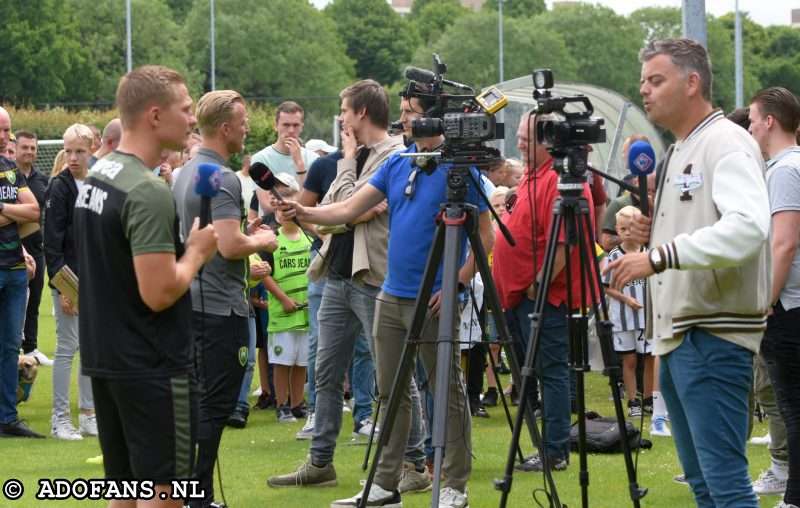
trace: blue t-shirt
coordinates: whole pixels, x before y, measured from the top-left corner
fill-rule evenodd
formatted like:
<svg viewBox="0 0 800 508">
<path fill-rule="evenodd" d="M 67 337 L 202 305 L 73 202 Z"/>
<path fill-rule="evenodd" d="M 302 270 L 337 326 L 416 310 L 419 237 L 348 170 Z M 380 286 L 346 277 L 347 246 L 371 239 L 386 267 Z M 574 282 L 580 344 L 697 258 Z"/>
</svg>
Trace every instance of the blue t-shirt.
<svg viewBox="0 0 800 508">
<path fill-rule="evenodd" d="M 411 157 L 401 157 L 401 153 L 415 153 L 417 145 L 413 144 L 404 151 L 393 154 L 368 182 L 387 197 L 390 231 L 388 248 L 387 273 L 382 288 L 388 294 L 403 298 L 416 298 L 419 290 L 436 228 L 436 217 L 440 210 L 440 205 L 446 201 L 447 175 L 451 164 L 439 164 L 430 175 L 421 170 L 417 172 L 415 187 L 411 199 L 405 198 L 405 190 L 409 184 L 409 177 L 413 170 Z M 467 202 L 478 206 L 480 212 L 488 211 L 488 205 L 482 200 L 470 179 Z M 474 168 L 469 168 L 473 175 L 482 185 L 484 191 L 488 197 L 494 189 L 493 185 Z M 440 264 L 433 290 L 434 294 L 441 288 L 442 268 Z M 461 263 L 465 262 L 467 238 L 466 231 L 462 237 Z"/>
</svg>

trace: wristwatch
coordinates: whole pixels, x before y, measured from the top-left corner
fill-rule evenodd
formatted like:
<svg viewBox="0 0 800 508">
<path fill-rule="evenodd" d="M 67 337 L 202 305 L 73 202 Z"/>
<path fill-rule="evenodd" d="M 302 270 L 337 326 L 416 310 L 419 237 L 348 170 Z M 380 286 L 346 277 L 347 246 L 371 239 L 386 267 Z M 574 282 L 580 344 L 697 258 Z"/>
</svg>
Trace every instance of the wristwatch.
<svg viewBox="0 0 800 508">
<path fill-rule="evenodd" d="M 666 268 L 666 259 L 662 258 L 661 252 L 659 248 L 653 248 L 649 253 L 649 261 L 655 273 L 659 273 L 663 272 Z"/>
</svg>

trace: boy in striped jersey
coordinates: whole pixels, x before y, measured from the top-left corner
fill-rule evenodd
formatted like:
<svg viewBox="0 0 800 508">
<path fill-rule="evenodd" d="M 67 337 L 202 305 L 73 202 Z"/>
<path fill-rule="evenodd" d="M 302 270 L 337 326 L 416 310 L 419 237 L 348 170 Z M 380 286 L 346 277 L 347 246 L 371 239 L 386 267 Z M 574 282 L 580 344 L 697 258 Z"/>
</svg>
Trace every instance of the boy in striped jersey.
<svg viewBox="0 0 800 508">
<path fill-rule="evenodd" d="M 644 398 L 652 397 L 654 358 L 651 353 L 651 340 L 645 337 L 645 328 L 646 278 L 635 279 L 627 283 L 621 291 L 608 287 L 615 271 L 611 270 L 603 278 L 606 294 L 613 299 L 609 306 L 609 315 L 613 325 L 615 351 L 623 357 L 623 380 L 628 398 L 628 417 L 639 417 L 642 413 L 642 403 L 636 397 L 637 390 L 636 375 L 637 353 L 645 356 L 644 382 Z M 633 240 L 631 225 L 634 215 L 640 213 L 638 209 L 632 206 L 626 206 L 616 213 L 616 231 L 622 242 L 609 253 L 605 261 L 606 265 L 630 252 L 646 252 L 647 248 Z"/>
</svg>

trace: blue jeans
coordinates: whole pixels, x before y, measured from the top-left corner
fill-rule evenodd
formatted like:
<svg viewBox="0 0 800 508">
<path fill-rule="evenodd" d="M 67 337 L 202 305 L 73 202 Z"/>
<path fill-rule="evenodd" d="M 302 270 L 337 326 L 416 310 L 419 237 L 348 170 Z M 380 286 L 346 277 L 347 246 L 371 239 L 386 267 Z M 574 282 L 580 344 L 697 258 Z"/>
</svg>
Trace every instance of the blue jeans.
<svg viewBox="0 0 800 508">
<path fill-rule="evenodd" d="M 348 371 L 353 399 L 353 418 L 355 423 L 360 422 L 365 419 L 371 418 L 373 406 L 372 405 L 375 389 L 374 364 L 370 347 L 365 333 L 361 332 L 355 341 L 354 354 Z"/>
<path fill-rule="evenodd" d="M 751 382 L 753 354 L 744 348 L 697 328 L 693 328 L 686 332 L 680 347 L 661 357 L 660 385 L 669 413 L 672 432 L 681 464 L 687 481 L 690 485 L 698 507 L 757 507 L 758 503 L 750 481 L 745 446 L 749 418 L 748 397 Z"/>
<path fill-rule="evenodd" d="M 318 338 L 319 333 L 318 314 L 321 302 L 326 279 L 324 278 L 319 282 L 308 281 L 308 287 L 309 329 L 309 342 L 307 376 L 308 385 L 307 389 L 309 407 L 314 410 L 316 402 L 315 362 L 316 362 Z M 312 250 L 312 261 L 317 252 Z"/>
<path fill-rule="evenodd" d="M 331 278 L 326 281 L 318 316 L 319 330 L 315 371 L 316 390 L 315 423 L 310 452 L 315 464 L 326 464 L 332 462 L 337 439 L 341 430 L 345 373 L 356 350 L 357 337 L 363 332 L 367 336 L 368 343 L 372 343 L 372 329 L 376 297 L 381 289 L 367 285 L 357 285 L 353 288 L 350 282 Z M 360 349 L 361 354 L 370 354 L 370 348 Z"/>
<path fill-rule="evenodd" d="M 257 339 L 256 320 L 254 316 L 248 317 L 249 340 L 248 349 L 249 351 L 242 385 L 236 407 L 236 409 L 248 415 L 250 407 L 248 400 L 254 372 L 254 368 L 256 361 L 256 343 Z"/>
<path fill-rule="evenodd" d="M 535 366 L 541 386 L 544 421 L 542 436 L 548 456 L 555 459 L 569 458 L 570 417 L 570 384 L 568 368 L 568 338 L 566 321 L 567 311 L 565 304 L 557 307 L 545 302 L 538 347 L 535 358 Z M 528 315 L 534 311 L 534 302 L 524 296 L 512 312 L 521 340 L 521 345 L 527 351 L 531 323 Z M 522 364 L 525 359 L 524 355 L 519 360 Z M 535 400 L 530 401 L 536 407 Z M 529 398 L 533 394 L 529 390 Z"/>
<path fill-rule="evenodd" d="M 22 269 L 16 270 L 0 269 L 0 324 L 0 369 L 0 423 L 6 424 L 17 420 L 17 411 L 16 396 L 18 381 L 18 363 L 26 305 L 26 297 L 28 282 L 26 270 Z"/>
</svg>

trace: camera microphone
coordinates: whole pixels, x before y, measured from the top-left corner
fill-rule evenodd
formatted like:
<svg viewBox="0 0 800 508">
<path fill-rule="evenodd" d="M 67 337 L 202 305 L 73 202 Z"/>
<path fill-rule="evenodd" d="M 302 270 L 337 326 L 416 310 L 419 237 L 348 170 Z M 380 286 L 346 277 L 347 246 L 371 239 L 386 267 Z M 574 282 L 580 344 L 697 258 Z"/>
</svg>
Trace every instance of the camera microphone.
<svg viewBox="0 0 800 508">
<path fill-rule="evenodd" d="M 200 163 L 194 179 L 194 189 L 196 194 L 201 197 L 200 220 L 200 228 L 207 226 L 211 221 L 210 202 L 211 198 L 216 197 L 219 192 L 221 185 L 221 170 L 219 165 L 212 163 Z"/>
<path fill-rule="evenodd" d="M 654 171 L 656 163 L 654 149 L 648 142 L 639 140 L 632 144 L 628 153 L 628 166 L 632 174 L 636 176 L 638 181 L 639 193 L 640 209 L 643 215 L 649 215 L 649 210 L 647 184 L 647 176 Z"/>
<path fill-rule="evenodd" d="M 280 203 L 284 203 L 284 198 L 274 189 L 278 181 L 270 168 L 261 162 L 254 162 L 249 169 L 249 176 L 256 184 L 260 188 L 271 193 L 274 198 Z M 302 227 L 297 218 L 293 217 L 293 222 L 302 228 Z"/>
<path fill-rule="evenodd" d="M 405 69 L 405 77 L 409 80 L 427 83 L 432 83 L 435 79 L 436 75 L 434 72 L 424 69 L 418 68 L 411 66 L 407 66 Z M 441 82 L 446 85 L 461 89 L 472 90 L 470 86 L 442 78 Z"/>
</svg>

